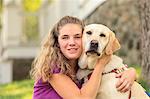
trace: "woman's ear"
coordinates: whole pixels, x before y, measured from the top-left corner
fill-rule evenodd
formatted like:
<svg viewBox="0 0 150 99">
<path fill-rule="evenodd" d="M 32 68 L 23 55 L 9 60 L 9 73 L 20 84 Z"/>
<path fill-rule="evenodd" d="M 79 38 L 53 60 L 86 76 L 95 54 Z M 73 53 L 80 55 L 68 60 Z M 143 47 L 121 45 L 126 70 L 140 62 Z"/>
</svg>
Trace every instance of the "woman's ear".
<svg viewBox="0 0 150 99">
<path fill-rule="evenodd" d="M 120 49 L 121 46 L 120 46 L 119 42 L 115 36 L 116 35 L 112 32 L 110 32 L 109 41 L 106 47 L 105 52 L 108 56 L 109 55 L 113 54 L 113 52 L 118 51 L 116 50 Z"/>
</svg>

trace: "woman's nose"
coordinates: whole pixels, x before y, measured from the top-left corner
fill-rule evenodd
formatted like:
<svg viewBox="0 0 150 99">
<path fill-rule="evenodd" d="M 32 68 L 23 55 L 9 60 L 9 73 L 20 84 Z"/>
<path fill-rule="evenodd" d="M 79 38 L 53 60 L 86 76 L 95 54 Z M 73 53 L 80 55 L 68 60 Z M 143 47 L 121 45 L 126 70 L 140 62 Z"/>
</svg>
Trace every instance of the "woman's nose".
<svg viewBox="0 0 150 99">
<path fill-rule="evenodd" d="M 74 46 L 75 44 L 75 39 L 74 38 L 70 38 L 69 43 L 70 46 Z"/>
</svg>

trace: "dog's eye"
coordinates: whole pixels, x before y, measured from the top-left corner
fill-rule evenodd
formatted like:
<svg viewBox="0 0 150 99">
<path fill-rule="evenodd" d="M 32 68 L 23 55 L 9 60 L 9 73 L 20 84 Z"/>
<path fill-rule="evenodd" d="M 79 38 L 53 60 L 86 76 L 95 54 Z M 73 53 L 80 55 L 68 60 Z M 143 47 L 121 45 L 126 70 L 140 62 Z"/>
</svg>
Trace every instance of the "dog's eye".
<svg viewBox="0 0 150 99">
<path fill-rule="evenodd" d="M 101 37 L 105 37 L 107 35 L 101 34 L 100 35 Z"/>
<path fill-rule="evenodd" d="M 87 31 L 86 34 L 91 35 L 93 33 L 91 31 Z"/>
</svg>

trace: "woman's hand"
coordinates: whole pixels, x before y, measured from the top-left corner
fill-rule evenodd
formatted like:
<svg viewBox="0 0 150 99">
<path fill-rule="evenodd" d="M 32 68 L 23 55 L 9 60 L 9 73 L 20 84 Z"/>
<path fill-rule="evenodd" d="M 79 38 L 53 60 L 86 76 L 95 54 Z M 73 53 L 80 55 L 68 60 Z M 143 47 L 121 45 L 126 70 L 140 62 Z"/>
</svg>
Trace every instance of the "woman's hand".
<svg viewBox="0 0 150 99">
<path fill-rule="evenodd" d="M 121 73 L 117 74 L 116 75 L 117 78 L 120 78 L 116 85 L 117 90 L 121 92 L 126 92 L 131 89 L 131 87 L 136 79 L 136 70 L 133 68 L 129 68 L 129 69 Z"/>
<path fill-rule="evenodd" d="M 107 54 L 103 55 L 100 59 L 99 58 L 97 62 L 98 66 L 101 66 L 101 69 L 104 69 L 105 65 L 110 61 L 111 57 L 111 55 L 105 55 Z"/>
</svg>

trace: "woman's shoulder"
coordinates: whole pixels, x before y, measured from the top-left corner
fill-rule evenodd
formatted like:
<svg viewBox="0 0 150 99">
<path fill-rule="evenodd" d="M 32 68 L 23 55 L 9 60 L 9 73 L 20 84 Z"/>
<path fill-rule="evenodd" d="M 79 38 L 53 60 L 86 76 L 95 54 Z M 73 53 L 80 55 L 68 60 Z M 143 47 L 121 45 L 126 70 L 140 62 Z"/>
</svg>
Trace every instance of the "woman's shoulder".
<svg viewBox="0 0 150 99">
<path fill-rule="evenodd" d="M 34 85 L 34 89 L 37 88 L 44 86 L 45 87 L 50 87 L 50 84 L 48 82 L 44 82 L 42 79 L 38 79 L 40 80 L 35 81 Z"/>
<path fill-rule="evenodd" d="M 40 98 L 45 99 L 49 99 L 47 98 L 54 99 L 62 99 L 57 93 L 54 89 L 50 84 L 51 83 L 45 82 L 43 82 L 42 79 L 40 79 L 36 82 L 35 82 L 34 86 L 33 99 L 42 99 Z"/>
</svg>

